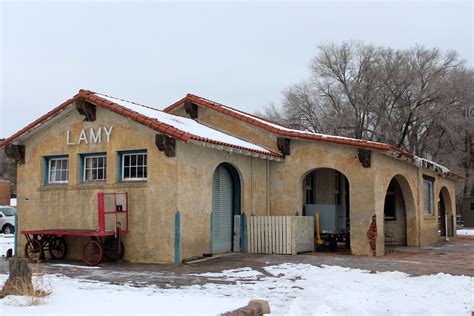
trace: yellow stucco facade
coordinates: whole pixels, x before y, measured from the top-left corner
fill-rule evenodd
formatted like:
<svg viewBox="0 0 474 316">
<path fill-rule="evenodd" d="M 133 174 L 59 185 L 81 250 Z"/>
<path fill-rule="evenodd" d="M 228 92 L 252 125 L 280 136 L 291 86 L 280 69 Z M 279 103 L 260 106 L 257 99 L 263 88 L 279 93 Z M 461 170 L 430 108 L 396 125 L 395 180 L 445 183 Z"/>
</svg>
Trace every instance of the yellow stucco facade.
<svg viewBox="0 0 474 316">
<path fill-rule="evenodd" d="M 220 164 L 225 163 L 236 169 L 240 182 L 240 211 L 250 215 L 301 215 L 304 203 L 303 180 L 310 171 L 322 168 L 335 169 L 344 175 L 349 183 L 351 251 L 357 255 L 371 255 L 367 231 L 375 214 L 377 227 L 376 255 L 384 255 L 384 202 L 389 183 L 395 176 L 403 196 L 407 246 L 418 246 L 430 244 L 438 241 L 438 198 L 442 188 L 448 215 L 455 209 L 455 182 L 432 171 L 372 150 L 371 168 L 364 168 L 358 158 L 358 148 L 353 146 L 291 138 L 291 153 L 280 161 L 264 159 L 246 154 L 222 150 L 218 147 L 204 146 L 197 143 L 176 141 L 176 153 L 174 157 L 168 157 L 156 147 L 155 138 L 157 132 L 130 119 L 98 106 L 95 121 L 89 123 L 73 107 L 51 122 L 47 123 L 22 139 L 21 144 L 25 146 L 25 164 L 18 164 L 18 209 L 20 230 L 49 229 L 95 229 L 97 225 L 97 192 L 129 192 L 129 234 L 123 238 L 126 250 L 124 260 L 132 262 L 169 263 L 174 261 L 175 214 L 179 210 L 181 217 L 181 258 L 185 259 L 210 253 L 213 173 Z M 276 135 L 221 113 L 200 106 L 198 121 L 206 125 L 278 152 Z M 120 153 L 134 150 L 146 151 L 148 159 L 148 175 L 145 181 L 123 182 L 120 178 Z M 104 153 L 107 158 L 107 178 L 105 182 L 82 183 L 81 156 L 90 153 Z M 69 158 L 69 176 L 67 185 L 45 185 L 46 170 L 45 157 L 65 155 Z M 423 190 L 423 175 L 432 176 L 434 188 L 433 215 L 426 215 Z M 82 130 L 89 132 L 91 128 L 97 131 L 99 127 L 113 127 L 108 140 L 102 135 L 101 143 L 79 140 Z M 79 259 L 85 237 L 67 237 L 69 258 Z M 19 238 L 18 252 L 23 253 L 25 238 Z M 186 116 L 184 111 L 178 107 L 174 114 Z"/>
</svg>

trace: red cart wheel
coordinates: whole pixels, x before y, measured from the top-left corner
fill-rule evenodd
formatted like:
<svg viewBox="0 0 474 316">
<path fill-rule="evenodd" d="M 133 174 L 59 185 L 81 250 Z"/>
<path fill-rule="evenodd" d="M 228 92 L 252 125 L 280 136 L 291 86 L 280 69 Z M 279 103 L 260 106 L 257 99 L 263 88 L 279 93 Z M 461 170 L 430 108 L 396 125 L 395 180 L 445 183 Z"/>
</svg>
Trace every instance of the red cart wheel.
<svg viewBox="0 0 474 316">
<path fill-rule="evenodd" d="M 26 243 L 25 248 L 25 257 L 27 257 L 28 258 L 30 262 L 37 263 L 43 256 L 43 249 L 41 244 L 38 240 L 34 239 L 31 239 Z"/>
<path fill-rule="evenodd" d="M 63 259 L 66 255 L 67 251 L 67 245 L 65 239 L 62 237 L 55 237 L 50 240 L 48 249 L 52 259 L 59 260 Z"/>
<path fill-rule="evenodd" d="M 97 241 L 95 240 L 90 240 L 84 245 L 83 250 L 82 256 L 84 261 L 89 265 L 93 266 L 97 265 L 102 261 L 103 257 L 103 248 L 101 244 Z"/>
</svg>

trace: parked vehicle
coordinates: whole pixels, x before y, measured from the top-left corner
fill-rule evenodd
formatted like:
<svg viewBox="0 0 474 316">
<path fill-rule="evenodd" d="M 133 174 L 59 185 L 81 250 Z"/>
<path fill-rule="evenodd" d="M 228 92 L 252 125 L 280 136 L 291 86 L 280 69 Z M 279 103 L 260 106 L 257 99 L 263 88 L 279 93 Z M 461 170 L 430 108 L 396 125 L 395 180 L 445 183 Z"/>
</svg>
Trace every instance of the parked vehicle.
<svg viewBox="0 0 474 316">
<path fill-rule="evenodd" d="M 5 234 L 13 234 L 15 230 L 15 219 L 16 209 L 10 206 L 0 206 L 0 228 L 2 233 Z"/>
</svg>

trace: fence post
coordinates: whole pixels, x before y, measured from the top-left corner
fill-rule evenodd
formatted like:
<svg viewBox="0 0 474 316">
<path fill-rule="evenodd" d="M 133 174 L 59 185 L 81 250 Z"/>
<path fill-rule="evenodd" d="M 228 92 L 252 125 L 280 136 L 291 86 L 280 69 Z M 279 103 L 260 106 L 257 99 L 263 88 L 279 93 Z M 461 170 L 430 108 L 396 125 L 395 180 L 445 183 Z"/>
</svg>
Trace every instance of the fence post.
<svg viewBox="0 0 474 316">
<path fill-rule="evenodd" d="M 243 253 L 247 253 L 247 217 L 245 212 L 243 212 L 241 216 L 241 252 Z"/>
<path fill-rule="evenodd" d="M 180 251 L 181 253 L 180 236 L 180 214 L 178 210 L 177 211 L 175 215 L 175 242 L 174 246 L 175 256 L 175 264 L 181 264 L 181 256 Z"/>
</svg>

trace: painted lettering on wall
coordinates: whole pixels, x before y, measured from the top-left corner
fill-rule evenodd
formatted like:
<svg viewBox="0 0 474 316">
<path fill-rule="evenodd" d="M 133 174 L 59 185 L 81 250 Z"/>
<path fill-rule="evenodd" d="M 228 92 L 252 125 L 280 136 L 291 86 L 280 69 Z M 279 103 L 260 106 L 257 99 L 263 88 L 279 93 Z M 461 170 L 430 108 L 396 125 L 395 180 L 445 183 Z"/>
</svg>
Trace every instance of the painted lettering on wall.
<svg viewBox="0 0 474 316">
<path fill-rule="evenodd" d="M 70 129 L 66 131 L 66 144 L 69 145 L 93 144 L 101 144 L 103 140 L 109 143 L 111 139 L 111 134 L 113 129 L 113 126 L 108 127 L 104 127 L 92 128 L 87 129 L 83 128 L 79 134 L 74 136 Z"/>
</svg>

